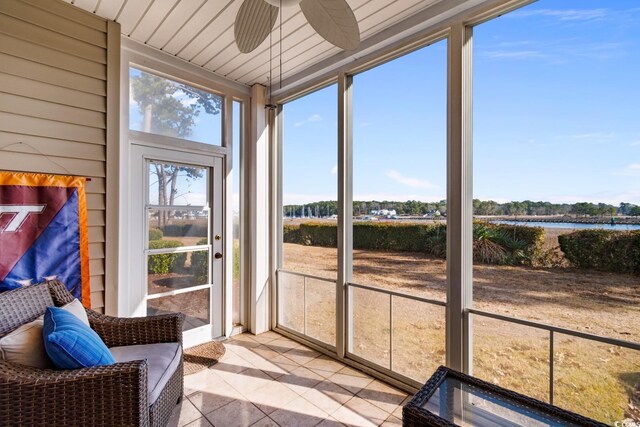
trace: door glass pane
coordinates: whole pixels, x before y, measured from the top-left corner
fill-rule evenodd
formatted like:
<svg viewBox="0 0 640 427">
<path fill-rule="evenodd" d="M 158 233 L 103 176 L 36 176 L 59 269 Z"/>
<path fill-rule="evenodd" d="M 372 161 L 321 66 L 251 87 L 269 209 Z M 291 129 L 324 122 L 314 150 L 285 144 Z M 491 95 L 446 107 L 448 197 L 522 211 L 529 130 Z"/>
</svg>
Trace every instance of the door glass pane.
<svg viewBox="0 0 640 427">
<path fill-rule="evenodd" d="M 149 242 L 160 240 L 175 240 L 180 242 L 184 246 L 204 245 L 208 244 L 208 235 L 209 213 L 208 209 L 202 210 L 184 210 L 148 209 L 148 215 L 149 227 L 148 238 Z"/>
<path fill-rule="evenodd" d="M 194 141 L 212 145 L 221 145 L 222 135 L 222 97 L 196 88 L 189 85 L 171 80 L 130 67 L 130 93 L 129 128 L 133 130 L 162 135 Z"/>
<path fill-rule="evenodd" d="M 153 294 L 171 291 L 209 283 L 209 249 L 196 251 L 173 253 L 165 253 L 149 255 L 147 260 L 148 282 L 148 293 Z M 150 242 L 150 249 L 169 249 L 181 246 L 180 242 L 168 240 L 169 241 L 154 241 Z"/>
<path fill-rule="evenodd" d="M 209 324 L 210 306 L 210 293 L 209 289 L 203 289 L 192 292 L 188 292 L 170 296 L 152 299 L 147 300 L 147 315 L 155 315 L 179 312 L 184 313 L 186 317 L 183 327 L 183 331 L 192 329 Z"/>
<path fill-rule="evenodd" d="M 202 167 L 183 165 L 153 161 L 148 161 L 148 201 L 150 205 L 165 206 L 208 206 L 208 170 Z M 163 221 L 172 216 L 168 215 Z"/>
</svg>

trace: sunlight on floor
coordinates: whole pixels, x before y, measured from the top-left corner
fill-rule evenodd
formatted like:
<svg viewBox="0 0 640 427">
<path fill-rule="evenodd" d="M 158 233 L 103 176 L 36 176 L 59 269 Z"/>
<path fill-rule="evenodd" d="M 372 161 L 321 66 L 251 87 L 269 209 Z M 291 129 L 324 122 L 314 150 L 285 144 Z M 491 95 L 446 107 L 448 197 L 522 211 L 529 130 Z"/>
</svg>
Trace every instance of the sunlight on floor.
<svg viewBox="0 0 640 427">
<path fill-rule="evenodd" d="M 219 363 L 206 370 L 185 377 L 185 396 L 179 408 L 174 411 L 169 426 L 213 426 L 217 427 L 252 426 L 261 427 L 284 426 L 353 426 L 360 427 L 401 425 L 402 406 L 409 398 L 407 394 L 274 332 L 269 332 L 256 336 L 244 333 L 225 342 L 226 352 Z"/>
</svg>

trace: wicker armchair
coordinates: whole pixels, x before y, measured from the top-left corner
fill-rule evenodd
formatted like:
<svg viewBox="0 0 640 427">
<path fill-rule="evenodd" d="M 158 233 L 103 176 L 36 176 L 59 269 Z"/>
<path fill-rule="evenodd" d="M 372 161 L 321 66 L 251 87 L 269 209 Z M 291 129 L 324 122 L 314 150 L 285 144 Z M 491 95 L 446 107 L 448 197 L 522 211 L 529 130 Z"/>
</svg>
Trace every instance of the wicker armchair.
<svg viewBox="0 0 640 427">
<path fill-rule="evenodd" d="M 0 360 L 0 418 L 2 425 L 45 426 L 165 426 L 176 404 L 181 399 L 183 388 L 182 355 L 178 367 L 152 406 L 148 404 L 147 380 L 148 370 L 147 362 L 142 360 L 97 367 L 74 370 L 59 370 L 37 369 Z M 161 343 L 182 343 L 182 324 L 185 316 L 179 313 L 141 318 L 115 318 L 87 310 L 90 325 L 100 336 L 108 347 Z M 72 301 L 73 297 L 61 283 L 53 281 L 0 294 L 0 337 L 4 336 L 22 324 L 32 321 L 43 314 L 47 306 L 60 306 Z"/>
</svg>

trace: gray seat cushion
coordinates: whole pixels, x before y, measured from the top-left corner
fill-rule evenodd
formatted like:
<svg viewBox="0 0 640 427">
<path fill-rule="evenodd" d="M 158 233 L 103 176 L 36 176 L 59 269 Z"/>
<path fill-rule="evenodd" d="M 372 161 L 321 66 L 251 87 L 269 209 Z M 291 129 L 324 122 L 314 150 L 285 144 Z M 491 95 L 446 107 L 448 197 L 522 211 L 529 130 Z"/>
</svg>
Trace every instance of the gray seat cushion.
<svg viewBox="0 0 640 427">
<path fill-rule="evenodd" d="M 109 349 L 117 362 L 126 362 L 138 360 L 147 360 L 148 368 L 148 402 L 150 406 L 155 402 L 180 363 L 182 351 L 181 345 L 177 343 L 159 343 L 153 344 L 113 347 Z"/>
</svg>

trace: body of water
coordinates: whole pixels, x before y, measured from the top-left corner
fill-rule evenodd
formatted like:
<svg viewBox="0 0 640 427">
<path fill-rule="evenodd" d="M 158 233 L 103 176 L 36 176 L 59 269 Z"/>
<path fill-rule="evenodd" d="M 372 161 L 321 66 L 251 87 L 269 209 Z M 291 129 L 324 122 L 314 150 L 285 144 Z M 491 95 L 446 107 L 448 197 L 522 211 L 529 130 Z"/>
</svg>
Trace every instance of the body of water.
<svg viewBox="0 0 640 427">
<path fill-rule="evenodd" d="M 640 230 L 640 224 L 597 224 L 575 223 L 553 222 L 532 222 L 520 221 L 500 220 L 490 221 L 496 224 L 504 224 L 535 227 L 552 228 L 575 229 L 575 230 L 590 229 L 601 229 L 617 231 L 625 231 Z"/>
</svg>

